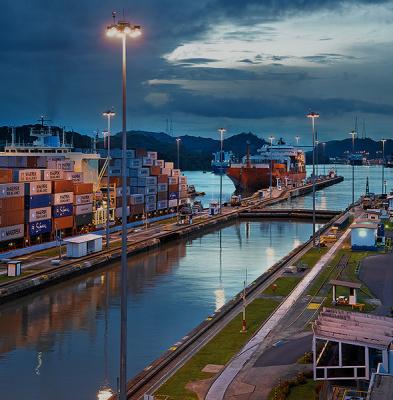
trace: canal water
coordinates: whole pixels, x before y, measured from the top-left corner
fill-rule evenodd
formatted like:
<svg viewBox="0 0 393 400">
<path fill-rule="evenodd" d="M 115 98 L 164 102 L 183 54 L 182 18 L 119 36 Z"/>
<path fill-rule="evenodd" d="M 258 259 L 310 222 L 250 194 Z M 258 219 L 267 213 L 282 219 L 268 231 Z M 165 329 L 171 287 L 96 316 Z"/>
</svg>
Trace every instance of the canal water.
<svg viewBox="0 0 393 400">
<path fill-rule="evenodd" d="M 344 181 L 340 183 L 316 192 L 316 205 L 317 209 L 343 210 L 352 202 L 352 166 L 348 165 L 318 165 L 318 174 L 327 173 L 333 166 L 336 170 L 337 174 L 344 177 Z M 184 173 L 188 176 L 189 183 L 194 185 L 198 191 L 203 191 L 207 194 L 199 199 L 207 207 L 210 201 L 219 199 L 219 192 L 220 176 L 210 173 L 203 173 L 199 171 L 193 171 Z M 382 192 L 382 166 L 355 166 L 355 199 L 358 199 L 360 195 L 365 193 L 367 177 L 369 178 L 369 186 L 370 192 L 378 193 Z M 274 208 L 312 208 L 312 194 L 308 195 L 277 204 Z M 223 200 L 228 201 L 234 191 L 234 187 L 229 177 L 223 176 Z M 393 187 L 393 168 L 385 168 L 384 177 L 386 182 L 387 194 Z M 312 170 L 312 166 L 307 166 L 307 175 L 310 176 Z"/>
<path fill-rule="evenodd" d="M 129 258 L 128 307 L 129 332 L 128 377 L 133 376 L 241 290 L 244 280 L 252 281 L 291 250 L 310 237 L 313 228 L 309 223 L 282 221 L 241 220 L 185 239 L 163 245 L 158 249 Z M 2 400 L 28 399 L 85 400 L 98 398 L 98 392 L 104 384 L 115 388 L 119 362 L 119 263 L 102 270 L 85 275 L 0 306 L 0 387 Z"/>
</svg>

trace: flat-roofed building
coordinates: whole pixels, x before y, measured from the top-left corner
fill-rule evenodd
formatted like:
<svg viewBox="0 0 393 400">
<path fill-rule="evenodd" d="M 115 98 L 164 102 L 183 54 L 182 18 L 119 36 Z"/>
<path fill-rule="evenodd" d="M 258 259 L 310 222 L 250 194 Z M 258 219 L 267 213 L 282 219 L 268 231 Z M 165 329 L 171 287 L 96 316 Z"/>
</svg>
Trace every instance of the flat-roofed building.
<svg viewBox="0 0 393 400">
<path fill-rule="evenodd" d="M 376 371 L 378 367 L 384 370 L 389 370 L 389 358 L 393 358 L 393 352 L 391 348 L 393 340 L 393 318 L 326 308 L 324 308 L 313 325 L 313 332 L 314 380 L 358 380 L 362 379 L 369 380 L 372 373 Z"/>
</svg>

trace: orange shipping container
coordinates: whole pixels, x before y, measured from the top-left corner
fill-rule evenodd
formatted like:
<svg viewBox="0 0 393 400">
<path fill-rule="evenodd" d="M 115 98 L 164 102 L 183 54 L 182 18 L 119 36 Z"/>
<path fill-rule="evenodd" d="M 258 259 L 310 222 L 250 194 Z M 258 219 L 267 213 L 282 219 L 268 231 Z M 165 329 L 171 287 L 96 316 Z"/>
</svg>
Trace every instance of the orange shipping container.
<svg viewBox="0 0 393 400">
<path fill-rule="evenodd" d="M 177 192 L 179 191 L 179 187 L 178 184 L 173 184 L 175 185 L 168 185 L 168 191 L 171 192 Z"/>
<path fill-rule="evenodd" d="M 91 183 L 74 183 L 73 186 L 73 190 L 75 194 L 75 195 L 88 194 L 93 193 L 93 184 Z"/>
<path fill-rule="evenodd" d="M 168 175 L 159 175 L 157 180 L 159 184 L 160 183 L 168 183 Z"/>
<path fill-rule="evenodd" d="M 13 210 L 15 211 L 0 212 L 0 227 L 5 227 L 22 224 L 24 223 L 24 210 Z"/>
<path fill-rule="evenodd" d="M 13 174 L 11 169 L 1 169 L 0 172 L 0 184 L 5 183 L 12 183 Z"/>
<path fill-rule="evenodd" d="M 150 175 L 153 176 L 159 176 L 161 171 L 161 168 L 158 166 L 151 166 L 150 169 Z"/>
<path fill-rule="evenodd" d="M 136 158 L 140 158 L 148 156 L 147 155 L 147 151 L 144 149 L 136 149 L 135 154 L 136 154 Z"/>
<path fill-rule="evenodd" d="M 11 198 L 0 198 L 0 212 L 4 213 L 5 212 L 11 210 L 15 211 L 18 210 L 24 210 L 24 197 L 15 197 Z"/>
<path fill-rule="evenodd" d="M 55 179 L 52 183 L 53 193 L 60 193 L 69 192 L 73 192 L 74 188 L 73 185 L 73 181 L 67 180 L 61 180 L 55 181 Z"/>
<path fill-rule="evenodd" d="M 69 216 L 65 217 L 57 218 L 53 219 L 53 229 L 64 229 L 73 227 L 73 225 L 74 219 L 73 221 L 73 216 Z"/>
</svg>

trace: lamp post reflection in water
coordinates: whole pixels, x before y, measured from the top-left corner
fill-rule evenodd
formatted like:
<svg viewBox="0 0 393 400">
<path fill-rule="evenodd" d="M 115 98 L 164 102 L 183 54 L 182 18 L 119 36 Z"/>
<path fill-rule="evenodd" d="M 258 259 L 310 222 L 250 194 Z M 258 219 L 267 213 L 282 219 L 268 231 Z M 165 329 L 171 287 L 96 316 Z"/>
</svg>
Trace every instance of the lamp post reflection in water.
<svg viewBox="0 0 393 400">
<path fill-rule="evenodd" d="M 222 282 L 222 230 L 220 230 L 219 233 L 219 288 L 214 291 L 215 297 L 215 311 L 217 311 L 222 307 L 225 305 L 225 293 Z"/>
</svg>

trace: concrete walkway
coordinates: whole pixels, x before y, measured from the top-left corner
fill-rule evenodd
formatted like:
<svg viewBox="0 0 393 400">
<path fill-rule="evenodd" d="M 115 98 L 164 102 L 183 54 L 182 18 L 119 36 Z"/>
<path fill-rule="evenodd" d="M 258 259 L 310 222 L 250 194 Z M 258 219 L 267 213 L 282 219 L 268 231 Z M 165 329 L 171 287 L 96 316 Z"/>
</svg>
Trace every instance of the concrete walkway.
<svg viewBox="0 0 393 400">
<path fill-rule="evenodd" d="M 265 323 L 261 328 L 231 361 L 213 383 L 206 396 L 206 400 L 222 400 L 227 389 L 233 380 L 243 367 L 253 356 L 259 347 L 271 331 L 287 313 L 294 304 L 309 285 L 333 256 L 341 246 L 344 241 L 350 233 L 349 228 L 332 247 L 316 264 L 304 278 Z"/>
</svg>

